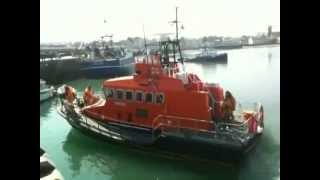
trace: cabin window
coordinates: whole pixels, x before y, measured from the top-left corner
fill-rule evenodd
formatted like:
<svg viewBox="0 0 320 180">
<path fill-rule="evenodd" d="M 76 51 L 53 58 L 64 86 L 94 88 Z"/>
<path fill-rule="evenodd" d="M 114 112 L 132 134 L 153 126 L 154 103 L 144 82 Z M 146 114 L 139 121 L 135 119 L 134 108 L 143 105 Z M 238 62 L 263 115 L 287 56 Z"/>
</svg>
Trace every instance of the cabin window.
<svg viewBox="0 0 320 180">
<path fill-rule="evenodd" d="M 103 89 L 106 100 L 108 98 L 113 98 L 114 90 L 113 89 L 105 88 Z"/>
<path fill-rule="evenodd" d="M 107 88 L 103 88 L 103 90 L 106 100 L 108 96 L 108 89 Z"/>
<path fill-rule="evenodd" d="M 132 100 L 133 98 L 133 92 L 131 91 L 126 91 L 125 96 L 127 101 L 128 100 Z"/>
<path fill-rule="evenodd" d="M 119 100 L 123 99 L 123 94 L 124 94 L 122 90 L 116 90 L 116 96 L 118 100 L 119 98 Z"/>
<path fill-rule="evenodd" d="M 107 96 L 108 98 L 112 98 L 114 94 L 114 90 L 112 89 L 108 89 L 107 92 Z"/>
<path fill-rule="evenodd" d="M 107 97 L 109 98 L 113 98 L 114 94 L 114 90 L 112 89 L 108 89 L 108 92 Z"/>
<path fill-rule="evenodd" d="M 143 93 L 141 92 L 137 92 L 135 93 L 136 99 L 136 101 L 142 102 L 143 100 Z"/>
<path fill-rule="evenodd" d="M 146 93 L 145 102 L 149 103 L 153 103 L 153 93 Z"/>
<path fill-rule="evenodd" d="M 163 104 L 164 102 L 164 94 L 162 93 L 157 93 L 156 96 L 156 104 Z"/>
</svg>

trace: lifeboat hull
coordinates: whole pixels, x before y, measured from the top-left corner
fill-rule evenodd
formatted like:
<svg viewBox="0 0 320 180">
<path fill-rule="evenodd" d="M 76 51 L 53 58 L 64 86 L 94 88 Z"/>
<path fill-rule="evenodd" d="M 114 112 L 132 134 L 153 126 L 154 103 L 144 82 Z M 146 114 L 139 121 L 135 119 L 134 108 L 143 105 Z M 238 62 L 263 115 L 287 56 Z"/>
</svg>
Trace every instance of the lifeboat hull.
<svg viewBox="0 0 320 180">
<path fill-rule="evenodd" d="M 82 133 L 99 138 L 99 139 L 124 145 L 128 145 L 132 147 L 143 149 L 149 151 L 170 154 L 174 156 L 180 156 L 184 159 L 196 159 L 206 161 L 216 160 L 223 161 L 238 161 L 241 159 L 254 147 L 259 136 L 257 135 L 248 138 L 251 138 L 244 143 L 235 143 L 234 141 L 230 141 L 224 138 L 212 138 L 212 134 L 205 134 L 190 135 L 192 132 L 185 132 L 183 136 L 170 133 L 162 133 L 160 138 L 154 139 L 153 137 L 158 134 L 151 129 L 139 127 L 134 127 L 130 125 L 121 123 L 107 123 L 98 121 L 85 116 L 80 113 L 73 114 L 69 114 L 64 110 L 64 106 L 58 106 L 57 110 L 62 117 L 74 128 L 81 131 Z M 79 109 L 74 111 L 76 112 L 81 110 Z"/>
</svg>

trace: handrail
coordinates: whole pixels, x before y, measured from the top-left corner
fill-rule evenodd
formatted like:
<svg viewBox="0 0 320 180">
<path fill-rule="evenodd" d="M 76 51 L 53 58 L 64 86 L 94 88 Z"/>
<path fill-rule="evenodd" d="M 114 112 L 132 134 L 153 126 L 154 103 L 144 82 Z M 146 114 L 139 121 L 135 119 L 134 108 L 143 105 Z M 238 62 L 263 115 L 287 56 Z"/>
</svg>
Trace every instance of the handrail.
<svg viewBox="0 0 320 180">
<path fill-rule="evenodd" d="M 152 126 L 153 132 L 159 128 L 161 128 L 161 132 L 163 132 L 163 128 L 166 127 L 170 127 L 180 129 L 188 129 L 196 131 L 204 132 L 209 133 L 216 133 L 215 131 L 211 131 L 206 129 L 200 129 L 199 126 L 199 122 L 216 125 L 216 123 L 212 121 L 203 120 L 199 119 L 184 117 L 183 117 L 168 115 L 159 114 L 153 121 Z M 221 124 L 235 127 L 242 127 L 247 126 L 249 121 L 254 117 L 252 116 L 247 119 L 239 124 L 240 123 L 223 123 Z M 196 123 L 195 126 L 196 128 L 181 126 L 181 120 L 185 120 L 192 121 Z M 178 125 L 173 125 L 167 122 L 170 121 L 176 121 L 177 119 Z"/>
<path fill-rule="evenodd" d="M 233 123 L 222 123 L 225 125 L 233 126 L 240 127 L 245 125 L 254 117 L 252 117 L 248 118 L 248 119 L 244 121 L 239 124 Z"/>
<path fill-rule="evenodd" d="M 154 127 L 154 125 L 157 121 L 159 119 L 162 117 L 166 117 L 172 120 L 173 119 L 188 120 L 197 122 L 201 122 L 211 124 L 216 124 L 212 121 L 210 121 L 199 119 L 191 118 L 187 117 L 183 117 L 168 115 L 159 114 L 153 121 L 153 123 L 152 127 Z M 223 123 L 229 125 L 239 126 L 247 124 L 247 122 L 253 117 L 250 117 L 250 118 L 244 121 L 239 124 L 240 123 L 235 124 L 237 123 Z"/>
<path fill-rule="evenodd" d="M 172 120 L 173 119 L 178 119 L 189 120 L 197 122 L 204 122 L 210 124 L 214 124 L 214 123 L 210 121 L 197 119 L 185 117 L 180 117 L 176 116 L 168 115 L 159 114 L 153 121 L 152 126 L 154 130 L 154 127 L 159 127 L 154 125 L 156 124 L 154 123 L 157 123 L 158 119 L 165 117 L 166 117 Z M 180 122 L 179 120 L 179 124 L 180 126 Z"/>
<path fill-rule="evenodd" d="M 199 129 L 199 122 L 209 124 L 215 124 L 211 121 L 210 121 L 198 119 L 186 117 L 180 117 L 176 116 L 159 114 L 153 121 L 152 126 L 153 132 L 159 128 L 161 128 L 162 133 L 164 127 L 168 127 L 177 128 L 180 132 L 180 129 L 189 129 L 195 131 L 205 132 L 210 133 L 215 133 L 214 131 L 210 131 L 206 129 Z M 181 126 L 181 120 L 187 120 L 195 122 L 195 128 L 185 126 Z M 170 125 L 170 124 L 166 122 L 171 120 L 172 121 L 173 121 L 177 120 L 178 124 L 179 125 Z M 163 122 L 164 120 L 165 122 L 165 123 Z M 157 123 L 159 124 L 156 124 Z"/>
<path fill-rule="evenodd" d="M 215 131 L 211 131 L 203 129 L 192 128 L 188 127 L 184 127 L 184 129 L 189 129 L 195 131 L 205 132 L 215 134 L 213 133 L 217 133 Z M 172 125 L 168 126 L 170 125 L 160 123 L 161 125 L 157 127 L 164 127 L 165 126 L 175 128 L 181 129 L 181 126 L 176 126 Z"/>
</svg>

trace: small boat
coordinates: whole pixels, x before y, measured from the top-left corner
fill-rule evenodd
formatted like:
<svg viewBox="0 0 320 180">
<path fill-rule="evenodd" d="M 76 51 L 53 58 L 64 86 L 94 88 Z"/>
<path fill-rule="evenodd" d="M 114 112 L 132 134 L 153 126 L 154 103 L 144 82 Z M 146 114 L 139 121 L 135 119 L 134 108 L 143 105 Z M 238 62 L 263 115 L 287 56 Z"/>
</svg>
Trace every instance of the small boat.
<svg viewBox="0 0 320 180">
<path fill-rule="evenodd" d="M 40 79 L 40 102 L 42 102 L 49 99 L 54 96 L 55 91 L 54 88 L 55 87 L 49 86 L 48 86 L 44 80 Z"/>
<path fill-rule="evenodd" d="M 212 62 L 223 63 L 227 63 L 228 57 L 227 53 L 218 53 L 215 51 L 209 51 L 209 50 L 205 48 L 201 53 L 195 55 L 195 57 L 189 58 L 184 60 L 187 62 Z"/>
<path fill-rule="evenodd" d="M 48 157 L 47 153 L 42 149 L 40 147 L 40 180 L 62 180 L 64 179 L 61 174 L 56 168 L 54 164 L 52 162 Z"/>
<path fill-rule="evenodd" d="M 103 89 L 103 96 L 94 104 L 87 106 L 83 106 L 82 99 L 78 97 L 77 101 L 71 103 L 62 98 L 57 108 L 58 113 L 74 128 L 84 133 L 93 135 L 116 142 L 142 147 L 153 147 L 157 149 L 165 149 L 169 151 L 175 151 L 179 150 L 185 152 L 192 149 L 191 156 L 205 154 L 204 150 L 212 155 L 214 150 L 220 149 L 224 152 L 233 152 L 240 154 L 246 154 L 253 148 L 258 137 L 264 132 L 264 111 L 262 105 L 257 102 L 253 108 L 238 107 L 233 120 L 227 121 L 223 120 L 222 106 L 224 98 L 223 88 L 216 84 L 205 83 L 195 74 L 185 71 L 183 58 L 180 49 L 179 40 L 178 39 L 160 42 L 160 54 L 146 56 L 136 60 L 134 75 L 105 80 L 102 85 Z M 170 49 L 179 52 L 180 58 L 174 54 L 172 58 L 169 53 Z M 63 94 L 63 86 L 59 91 Z M 231 157 L 233 153 L 228 153 Z"/>
<path fill-rule="evenodd" d="M 91 48 L 87 46 L 87 50 L 91 53 L 89 57 L 81 60 L 81 65 L 80 72 L 85 76 L 91 78 L 103 77 L 116 76 L 127 75 L 133 73 L 134 69 L 134 58 L 133 53 L 123 48 L 119 47 L 107 46 L 103 45 L 102 47 L 98 47 L 98 45 L 93 44 Z"/>
</svg>

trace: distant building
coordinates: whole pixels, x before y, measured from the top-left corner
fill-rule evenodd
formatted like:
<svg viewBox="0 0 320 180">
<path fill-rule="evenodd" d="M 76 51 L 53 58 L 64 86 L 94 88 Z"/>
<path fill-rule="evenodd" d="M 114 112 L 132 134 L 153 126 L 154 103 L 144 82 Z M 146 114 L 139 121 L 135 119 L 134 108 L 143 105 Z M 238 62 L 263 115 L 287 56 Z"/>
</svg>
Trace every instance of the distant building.
<svg viewBox="0 0 320 180">
<path fill-rule="evenodd" d="M 278 38 L 280 38 L 280 32 L 272 32 L 271 37 Z"/>
<path fill-rule="evenodd" d="M 270 24 L 268 27 L 268 37 L 271 37 L 272 33 L 272 26 Z"/>
<path fill-rule="evenodd" d="M 276 32 L 273 32 L 272 30 L 272 26 L 269 25 L 268 28 L 268 36 L 269 38 L 273 38 L 278 39 L 276 38 L 280 37 L 280 31 Z"/>
</svg>

